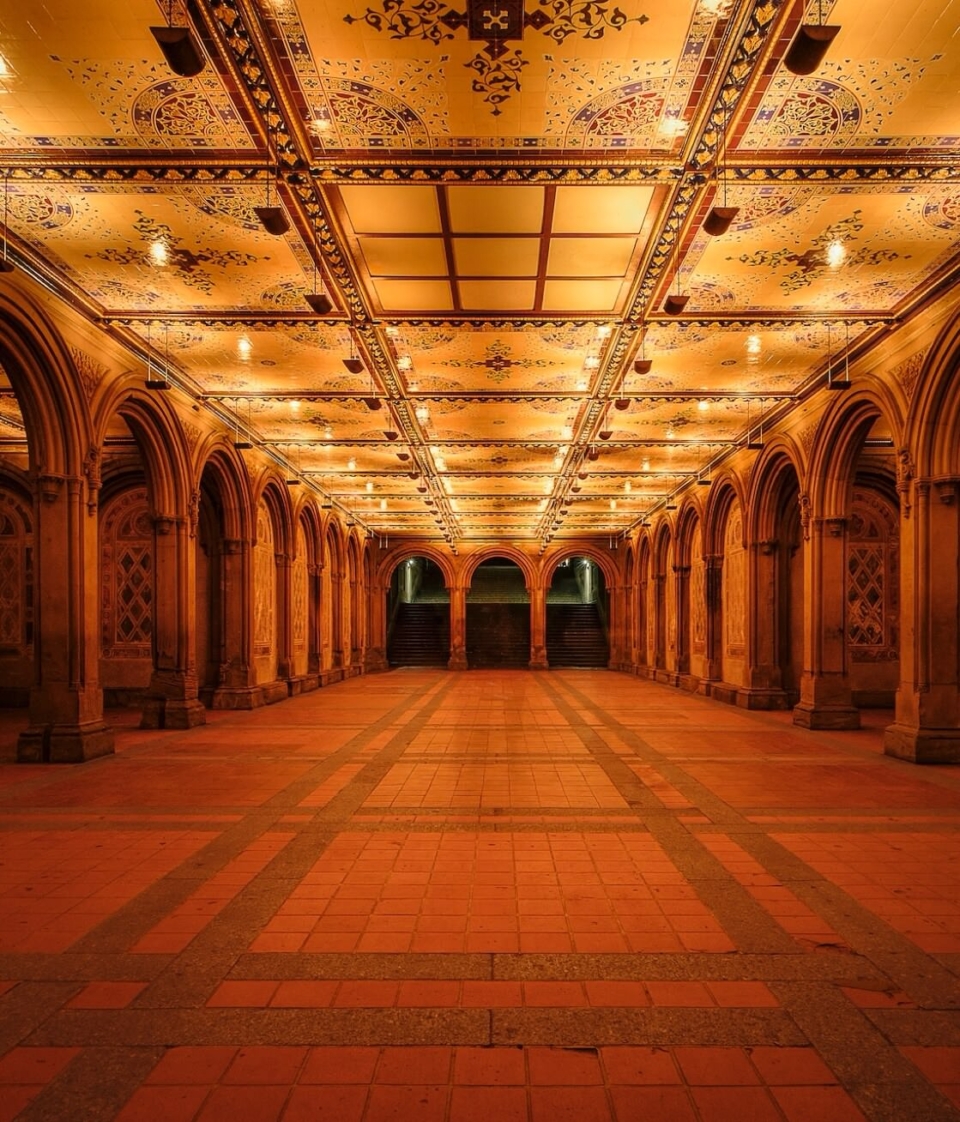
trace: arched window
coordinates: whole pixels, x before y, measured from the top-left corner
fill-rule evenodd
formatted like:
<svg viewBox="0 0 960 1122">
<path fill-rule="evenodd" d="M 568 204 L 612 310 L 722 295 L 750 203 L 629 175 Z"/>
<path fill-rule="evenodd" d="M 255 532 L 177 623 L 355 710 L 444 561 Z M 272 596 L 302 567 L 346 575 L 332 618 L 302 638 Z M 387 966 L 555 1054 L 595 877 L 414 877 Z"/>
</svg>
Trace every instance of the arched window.
<svg viewBox="0 0 960 1122">
<path fill-rule="evenodd" d="M 847 541 L 847 636 L 853 658 L 860 661 L 896 659 L 898 650 L 898 583 L 899 545 L 897 512 L 891 503 L 875 491 L 857 488 L 854 492 Z"/>
<path fill-rule="evenodd" d="M 33 536 L 31 512 L 12 495 L 0 493 L 0 653 L 31 656 L 33 647 Z"/>
<path fill-rule="evenodd" d="M 145 487 L 135 487 L 124 492 L 109 502 L 104 509 L 100 530 L 101 564 L 100 572 L 102 656 L 106 658 L 147 658 L 151 656 L 153 585 L 153 530 Z"/>
</svg>

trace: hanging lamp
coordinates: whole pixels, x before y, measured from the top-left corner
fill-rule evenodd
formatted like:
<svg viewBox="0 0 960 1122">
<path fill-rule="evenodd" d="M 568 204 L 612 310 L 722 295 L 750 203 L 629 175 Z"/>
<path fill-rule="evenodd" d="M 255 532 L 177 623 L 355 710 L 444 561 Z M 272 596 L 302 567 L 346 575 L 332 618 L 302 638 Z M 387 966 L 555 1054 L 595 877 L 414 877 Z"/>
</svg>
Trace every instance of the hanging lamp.
<svg viewBox="0 0 960 1122">
<path fill-rule="evenodd" d="M 149 28 L 161 50 L 168 65 L 175 74 L 181 77 L 193 77 L 202 71 L 205 65 L 205 60 L 188 26 L 173 26 L 172 19 L 173 0 L 168 0 L 167 9 L 167 25 Z"/>
<path fill-rule="evenodd" d="M 801 24 L 784 58 L 784 66 L 792 73 L 800 76 L 811 74 L 820 66 L 826 53 L 840 29 L 840 25 L 823 25 L 823 0 L 818 0 L 818 24 Z"/>
</svg>

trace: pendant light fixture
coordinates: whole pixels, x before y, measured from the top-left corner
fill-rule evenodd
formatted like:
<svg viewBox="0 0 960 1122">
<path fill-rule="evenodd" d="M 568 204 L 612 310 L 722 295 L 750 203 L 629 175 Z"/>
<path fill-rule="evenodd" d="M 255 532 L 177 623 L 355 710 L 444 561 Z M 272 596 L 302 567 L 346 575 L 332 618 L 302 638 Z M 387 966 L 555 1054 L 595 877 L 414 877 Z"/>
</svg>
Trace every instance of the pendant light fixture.
<svg viewBox="0 0 960 1122">
<path fill-rule="evenodd" d="M 826 53 L 840 29 L 840 25 L 823 25 L 823 0 L 818 0 L 818 24 L 801 24 L 784 58 L 784 64 L 787 70 L 796 75 L 809 75 L 819 68 Z"/>
<path fill-rule="evenodd" d="M 152 354 L 151 335 L 152 323 L 148 320 L 147 331 L 147 369 L 145 381 L 145 386 L 148 390 L 157 391 L 166 391 L 171 388 L 166 376 L 166 362 L 163 371 L 152 366 Z M 168 327 L 164 324 L 165 341 L 168 345 Z M 168 347 L 165 346 L 167 361 L 169 357 Z"/>
<path fill-rule="evenodd" d="M 271 204 L 271 197 L 270 184 L 279 180 L 279 165 L 280 161 L 278 136 L 274 134 L 276 161 L 274 167 L 268 167 L 266 205 L 253 207 L 254 212 L 266 231 L 274 236 L 281 236 L 289 230 L 290 223 L 285 211 L 279 203 L 279 195 L 275 204 Z M 268 138 L 268 156 L 269 154 L 269 136 Z"/>
<path fill-rule="evenodd" d="M 192 77 L 201 72 L 205 64 L 205 60 L 189 28 L 185 26 L 173 26 L 172 21 L 173 0 L 168 0 L 167 9 L 167 26 L 151 27 L 150 30 L 162 52 L 169 67 L 179 77 Z"/>
<path fill-rule="evenodd" d="M 2 257 L 0 257 L 0 273 L 9 273 L 14 271 L 15 267 L 14 263 L 8 258 L 8 202 L 9 180 L 9 169 L 4 173 L 3 207 L 3 226 Z"/>
<path fill-rule="evenodd" d="M 674 250 L 675 264 L 675 278 L 677 289 L 676 294 L 668 294 L 663 305 L 664 311 L 671 315 L 678 315 L 683 311 L 689 299 L 689 294 L 683 294 L 680 290 L 680 230 L 678 223 L 677 234 L 677 242 Z"/>
<path fill-rule="evenodd" d="M 325 315 L 332 310 L 333 304 L 326 292 L 318 290 L 318 279 L 317 256 L 319 250 L 317 236 L 316 218 L 313 220 L 313 291 L 305 294 L 305 300 L 314 312 L 319 315 Z"/>
<path fill-rule="evenodd" d="M 727 143 L 728 117 L 726 103 L 723 101 L 723 126 L 718 147 L 718 154 L 714 169 L 715 191 L 714 197 L 716 199 L 722 175 L 722 206 L 714 205 L 708 213 L 702 225 L 704 232 L 711 236 L 720 236 L 726 233 L 740 208 L 727 206 L 726 187 L 726 173 L 725 162 Z"/>
<path fill-rule="evenodd" d="M 635 359 L 633 364 L 635 373 L 641 375 L 645 375 L 649 373 L 652 367 L 652 359 L 648 359 L 645 355 L 645 341 L 648 328 L 643 318 L 641 318 L 640 328 L 641 330 L 641 352 L 639 357 Z"/>
<path fill-rule="evenodd" d="M 750 400 L 748 397 L 747 402 L 747 438 L 745 447 L 749 450 L 759 450 L 764 447 L 763 432 L 763 398 L 760 399 L 760 414 L 757 434 L 752 431 L 750 420 Z"/>
<path fill-rule="evenodd" d="M 239 412 L 240 398 L 235 398 L 235 429 L 234 448 L 238 450 L 248 450 L 254 447 L 253 443 L 246 438 L 241 439 L 239 428 Z M 248 405 L 248 423 L 247 427 L 249 430 L 249 402 Z"/>
<path fill-rule="evenodd" d="M 831 350 L 831 331 L 829 322 L 827 326 L 828 339 L 827 344 L 828 356 L 827 377 L 826 388 L 833 391 L 840 391 L 848 389 L 851 384 L 849 377 L 849 322 L 845 320 L 845 334 L 846 332 L 843 371 L 842 378 L 834 375 L 833 360 Z"/>
</svg>

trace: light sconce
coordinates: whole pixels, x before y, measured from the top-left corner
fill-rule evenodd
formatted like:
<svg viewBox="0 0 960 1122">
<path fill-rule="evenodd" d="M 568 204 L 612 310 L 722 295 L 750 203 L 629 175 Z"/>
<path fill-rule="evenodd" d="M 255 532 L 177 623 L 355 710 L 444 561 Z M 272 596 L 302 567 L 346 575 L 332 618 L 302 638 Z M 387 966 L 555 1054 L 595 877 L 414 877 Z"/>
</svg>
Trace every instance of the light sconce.
<svg viewBox="0 0 960 1122">
<path fill-rule="evenodd" d="M 333 309 L 333 303 L 325 291 L 318 291 L 317 242 L 316 221 L 314 220 L 313 232 L 314 236 L 313 257 L 313 291 L 304 294 L 304 299 L 316 315 L 326 315 Z"/>
<path fill-rule="evenodd" d="M 670 315 L 678 315 L 683 311 L 689 300 L 689 294 L 683 294 L 680 290 L 680 263 L 679 259 L 680 249 L 679 241 L 680 231 L 678 227 L 677 234 L 677 244 L 674 251 L 676 260 L 675 269 L 675 278 L 677 289 L 676 293 L 668 294 L 663 305 L 664 311 Z"/>
<path fill-rule="evenodd" d="M 725 160 L 726 153 L 728 121 L 726 104 L 723 103 L 723 127 L 718 148 L 718 157 L 714 171 L 715 188 L 718 184 L 719 176 L 723 175 L 722 188 L 722 206 L 714 205 L 708 213 L 702 225 L 704 232 L 711 236 L 721 236 L 726 233 L 739 211 L 739 207 L 727 206 L 726 189 Z"/>
<path fill-rule="evenodd" d="M 268 169 L 266 200 L 266 205 L 254 207 L 254 212 L 266 231 L 274 236 L 281 236 L 289 230 L 290 224 L 286 213 L 279 204 L 279 199 L 276 204 L 271 204 L 270 183 L 279 178 L 279 145 L 278 143 L 275 169 Z"/>
</svg>

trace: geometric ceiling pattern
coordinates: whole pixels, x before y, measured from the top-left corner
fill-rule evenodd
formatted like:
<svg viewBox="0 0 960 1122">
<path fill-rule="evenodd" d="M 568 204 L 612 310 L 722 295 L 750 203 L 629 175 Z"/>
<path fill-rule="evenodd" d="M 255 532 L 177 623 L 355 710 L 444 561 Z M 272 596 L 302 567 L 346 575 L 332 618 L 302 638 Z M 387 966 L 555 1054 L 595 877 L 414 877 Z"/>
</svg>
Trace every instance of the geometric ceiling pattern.
<svg viewBox="0 0 960 1122">
<path fill-rule="evenodd" d="M 167 0 L 53 0 L 9 6 L 0 19 L 0 164 L 4 174 L 9 252 L 18 264 L 86 309 L 143 364 L 163 371 L 181 392 L 375 533 L 463 541 L 502 538 L 535 541 L 622 533 L 666 503 L 815 391 L 850 352 L 862 352 L 932 291 L 957 279 L 960 256 L 960 0 L 823 0 L 625 0 L 578 5 L 545 0 L 173 0 L 172 23 L 190 28 L 205 66 L 192 78 L 172 73 L 148 29 L 167 21 Z M 802 21 L 841 26 L 822 64 L 806 77 L 787 71 L 782 59 Z M 18 440 L 17 403 L 0 387 L 0 442 Z M 737 208 L 727 232 L 710 237 L 703 224 L 713 206 Z M 279 236 L 266 231 L 254 208 L 279 206 L 289 225 Z M 317 315 L 304 298 L 316 290 L 329 296 L 330 312 Z M 664 301 L 680 294 L 687 302 L 671 315 Z"/>
</svg>

